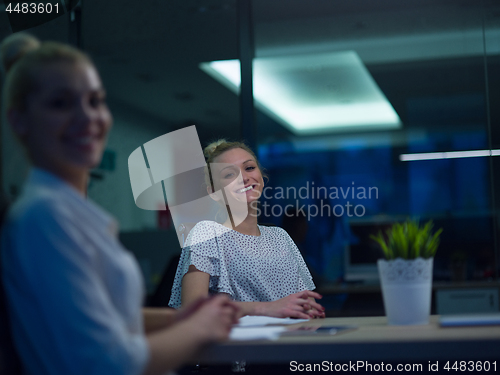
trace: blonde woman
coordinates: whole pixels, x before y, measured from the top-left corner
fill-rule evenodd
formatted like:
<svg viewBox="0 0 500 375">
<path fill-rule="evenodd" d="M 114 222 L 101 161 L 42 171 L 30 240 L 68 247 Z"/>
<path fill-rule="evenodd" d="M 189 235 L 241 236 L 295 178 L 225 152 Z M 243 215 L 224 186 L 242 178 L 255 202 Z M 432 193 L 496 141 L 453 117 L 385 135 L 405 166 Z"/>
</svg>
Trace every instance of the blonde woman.
<svg viewBox="0 0 500 375">
<path fill-rule="evenodd" d="M 2 62 L 7 73 L 3 95 L 7 118 L 13 130 L 25 148 L 33 166 L 22 195 L 11 208 L 3 228 L 2 243 L 2 272 L 15 344 L 26 374 L 162 374 L 178 367 L 206 344 L 226 338 L 235 319 L 237 308 L 226 298 L 216 298 L 179 313 L 166 310 L 142 312 L 141 307 L 144 295 L 141 275 L 135 259 L 118 243 L 116 222 L 105 212 L 84 197 L 89 170 L 99 164 L 113 120 L 106 104 L 106 95 L 97 71 L 88 56 L 70 46 L 48 42 L 41 43 L 27 34 L 14 34 L 2 43 Z"/>
<path fill-rule="evenodd" d="M 322 297 L 317 293 L 312 291 L 315 287 L 310 273 L 295 244 L 282 228 L 257 225 L 257 203 L 262 193 L 264 185 L 262 170 L 253 151 L 243 143 L 221 140 L 206 147 L 204 151 L 208 168 L 205 180 L 208 191 L 214 199 L 225 202 L 216 192 L 224 190 L 227 201 L 243 202 L 245 209 L 234 213 L 236 205 L 232 205 L 228 210 L 229 214 L 224 223 L 213 221 L 200 221 L 190 232 L 181 256 L 172 291 L 170 306 L 177 308 L 182 305 L 188 304 L 202 296 L 221 293 L 227 294 L 240 307 L 241 315 L 261 315 L 277 317 L 310 318 L 324 317 L 324 308 L 314 300 Z"/>
</svg>

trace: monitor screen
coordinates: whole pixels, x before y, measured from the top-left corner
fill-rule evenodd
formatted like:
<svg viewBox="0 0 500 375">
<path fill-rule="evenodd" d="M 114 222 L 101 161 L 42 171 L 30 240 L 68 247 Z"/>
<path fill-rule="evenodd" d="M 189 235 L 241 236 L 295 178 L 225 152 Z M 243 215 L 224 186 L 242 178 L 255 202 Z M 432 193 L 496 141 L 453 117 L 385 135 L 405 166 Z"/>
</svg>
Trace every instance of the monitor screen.
<svg viewBox="0 0 500 375">
<path fill-rule="evenodd" d="M 392 222 L 370 222 L 366 223 L 350 223 L 350 239 L 349 243 L 346 247 L 345 260 L 345 281 L 353 281 L 378 282 L 378 277 L 377 260 L 383 257 L 383 253 L 379 246 L 370 236 L 375 235 L 381 231 L 384 232 L 391 227 Z"/>
</svg>

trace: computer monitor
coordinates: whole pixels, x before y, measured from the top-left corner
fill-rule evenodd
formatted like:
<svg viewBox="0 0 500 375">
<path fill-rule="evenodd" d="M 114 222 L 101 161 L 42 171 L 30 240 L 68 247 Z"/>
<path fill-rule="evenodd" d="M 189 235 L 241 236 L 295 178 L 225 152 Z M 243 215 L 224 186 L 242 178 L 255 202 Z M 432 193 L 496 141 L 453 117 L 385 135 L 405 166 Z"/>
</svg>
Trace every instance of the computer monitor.
<svg viewBox="0 0 500 375">
<path fill-rule="evenodd" d="M 360 223 L 352 222 L 350 226 L 351 237 L 349 242 L 346 246 L 344 261 L 345 273 L 344 278 L 346 281 L 369 282 L 377 283 L 379 279 L 377 265 L 377 260 L 383 257 L 383 253 L 379 246 L 370 236 L 375 235 L 380 231 L 385 232 L 394 222 L 364 222 Z"/>
<path fill-rule="evenodd" d="M 491 265 L 494 264 L 494 218 L 491 214 L 476 214 L 436 217 L 432 218 L 434 225 L 434 230 L 438 228 L 443 229 L 438 250 L 434 258 L 434 265 L 433 274 L 434 280 L 452 280 L 457 277 L 453 275 L 453 263 L 459 258 L 466 262 L 466 268 L 462 277 L 465 280 L 473 279 L 482 280 L 493 277 L 494 271 Z M 345 273 L 344 277 L 345 281 L 360 282 L 378 282 L 378 275 L 377 260 L 384 257 L 379 245 L 369 236 L 376 235 L 380 230 L 384 233 L 391 227 L 394 222 L 400 222 L 406 219 L 393 218 L 394 220 L 354 222 L 350 223 L 351 238 L 345 249 L 344 264 Z M 420 223 L 426 223 L 429 218 L 421 218 Z"/>
</svg>

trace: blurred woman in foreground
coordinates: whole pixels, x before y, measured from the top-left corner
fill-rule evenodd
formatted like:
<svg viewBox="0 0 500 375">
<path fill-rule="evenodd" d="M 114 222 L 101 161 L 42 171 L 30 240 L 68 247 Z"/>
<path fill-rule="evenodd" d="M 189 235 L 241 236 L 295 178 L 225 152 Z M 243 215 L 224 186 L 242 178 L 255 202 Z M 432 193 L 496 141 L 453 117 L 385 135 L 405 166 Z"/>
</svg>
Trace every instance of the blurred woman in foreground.
<svg viewBox="0 0 500 375">
<path fill-rule="evenodd" d="M 145 311 L 140 310 L 145 292 L 137 262 L 118 242 L 116 221 L 85 197 L 89 170 L 100 163 L 112 119 L 106 103 L 105 92 L 96 69 L 87 55 L 67 45 L 48 42 L 41 43 L 27 34 L 14 34 L 2 43 L 2 61 L 6 74 L 3 99 L 8 122 L 23 145 L 33 165 L 22 194 L 9 211 L 3 230 L 2 245 L 3 282 L 6 292 L 14 341 L 27 374 L 161 374 L 180 366 L 205 344 L 227 338 L 238 309 L 225 297 L 220 296 L 203 302 L 199 301 L 185 311 Z"/>
</svg>

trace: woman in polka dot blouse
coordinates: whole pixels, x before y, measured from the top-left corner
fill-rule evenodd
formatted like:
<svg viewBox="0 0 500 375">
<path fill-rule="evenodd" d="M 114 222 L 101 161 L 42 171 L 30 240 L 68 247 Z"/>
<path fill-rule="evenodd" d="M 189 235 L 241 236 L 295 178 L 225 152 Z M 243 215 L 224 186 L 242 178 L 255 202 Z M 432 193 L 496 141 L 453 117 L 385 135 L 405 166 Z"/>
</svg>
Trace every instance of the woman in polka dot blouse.
<svg viewBox="0 0 500 375">
<path fill-rule="evenodd" d="M 204 152 L 207 159 L 206 183 L 208 191 L 214 200 L 229 202 L 227 220 L 221 224 L 215 221 L 200 221 L 189 233 L 177 270 L 169 305 L 177 308 L 209 294 L 226 293 L 239 305 L 242 315 L 261 315 L 277 317 L 310 318 L 324 317 L 324 309 L 314 298 L 323 298 L 317 293 L 312 291 L 315 287 L 310 273 L 296 245 L 282 228 L 257 225 L 257 203 L 263 191 L 264 183 L 260 166 L 254 153 L 243 143 L 220 140 L 206 147 Z M 220 191 L 225 191 L 224 198 Z"/>
</svg>

